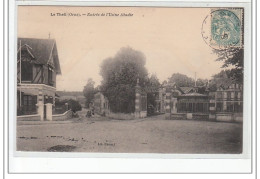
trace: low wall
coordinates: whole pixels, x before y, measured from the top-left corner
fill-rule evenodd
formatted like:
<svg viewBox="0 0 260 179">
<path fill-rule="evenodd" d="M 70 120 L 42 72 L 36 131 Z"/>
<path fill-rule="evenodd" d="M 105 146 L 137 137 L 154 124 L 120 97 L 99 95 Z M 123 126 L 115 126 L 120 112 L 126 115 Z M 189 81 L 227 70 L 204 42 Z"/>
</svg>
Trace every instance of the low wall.
<svg viewBox="0 0 260 179">
<path fill-rule="evenodd" d="M 139 112 L 135 112 L 134 116 L 135 114 L 135 118 L 143 118 L 147 117 L 147 111 L 141 111 Z"/>
<path fill-rule="evenodd" d="M 195 120 L 208 121 L 212 121 L 235 122 L 243 122 L 243 114 L 241 113 L 220 113 L 212 114 L 194 113 L 172 113 L 171 115 L 168 113 L 165 114 L 165 119 L 178 120 Z"/>
<path fill-rule="evenodd" d="M 186 113 L 172 113 L 171 115 L 169 114 L 165 116 L 167 118 L 165 119 L 178 120 L 186 120 L 187 118 L 187 117 Z"/>
<path fill-rule="evenodd" d="M 173 113 L 170 115 L 171 114 L 166 114 L 165 119 L 178 120 L 204 120 L 202 121 L 206 120 L 205 121 L 209 120 L 209 114 L 197 113 Z"/>
<path fill-rule="evenodd" d="M 37 115 L 27 115 L 17 116 L 17 121 L 40 121 L 41 120 L 40 115 L 36 114 Z"/>
<path fill-rule="evenodd" d="M 217 121 L 232 122 L 243 122 L 243 114 L 241 113 L 217 113 L 216 115 L 216 119 Z"/>
<path fill-rule="evenodd" d="M 118 113 L 114 113 L 110 112 L 110 113 L 106 115 L 108 117 L 113 119 L 124 120 L 131 120 L 135 119 L 135 114 L 131 113 L 131 114 Z"/>
<path fill-rule="evenodd" d="M 243 113 L 235 113 L 234 116 L 234 120 L 237 122 L 243 122 Z"/>
<path fill-rule="evenodd" d="M 58 114 L 52 115 L 52 120 L 54 121 L 63 120 L 67 120 L 72 118 L 72 113 L 74 113 L 70 110 L 66 111 L 66 112 L 62 114 Z"/>
<path fill-rule="evenodd" d="M 209 114 L 205 114 L 195 113 L 193 114 L 192 115 L 192 119 L 195 120 L 199 120 L 208 121 L 209 119 Z"/>
<path fill-rule="evenodd" d="M 233 114 L 231 113 L 217 113 L 216 115 L 216 119 L 217 121 L 221 121 L 228 122 L 233 121 Z"/>
</svg>

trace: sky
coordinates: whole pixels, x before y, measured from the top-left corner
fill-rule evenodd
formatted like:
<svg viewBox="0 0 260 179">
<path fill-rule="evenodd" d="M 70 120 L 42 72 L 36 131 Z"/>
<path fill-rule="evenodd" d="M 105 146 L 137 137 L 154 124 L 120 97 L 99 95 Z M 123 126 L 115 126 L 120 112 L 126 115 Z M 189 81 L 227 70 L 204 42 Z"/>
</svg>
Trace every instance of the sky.
<svg viewBox="0 0 260 179">
<path fill-rule="evenodd" d="M 181 73 L 194 78 L 196 73 L 197 78 L 209 79 L 213 75 L 221 71 L 221 66 L 223 62 L 216 62 L 217 55 L 212 52 L 212 48 L 205 43 L 201 34 L 201 29 L 203 21 L 210 12 L 210 8 L 161 8 L 139 7 L 86 7 L 52 6 L 19 6 L 17 17 L 17 37 L 48 39 L 49 37 L 56 40 L 62 74 L 57 76 L 57 90 L 74 91 L 82 91 L 87 82 L 87 78 L 92 78 L 98 86 L 103 78 L 99 75 L 101 62 L 108 57 L 112 57 L 118 52 L 120 48 L 128 46 L 136 50 L 143 52 L 146 58 L 146 64 L 149 74 L 156 74 L 161 82 L 168 79 L 174 73 Z M 118 14 L 132 14 L 132 16 L 107 16 L 107 13 Z M 79 14 L 82 16 L 60 16 L 56 13 Z M 99 14 L 100 16 L 87 16 L 88 13 L 95 14 Z M 106 16 L 101 16 L 102 12 Z"/>
</svg>

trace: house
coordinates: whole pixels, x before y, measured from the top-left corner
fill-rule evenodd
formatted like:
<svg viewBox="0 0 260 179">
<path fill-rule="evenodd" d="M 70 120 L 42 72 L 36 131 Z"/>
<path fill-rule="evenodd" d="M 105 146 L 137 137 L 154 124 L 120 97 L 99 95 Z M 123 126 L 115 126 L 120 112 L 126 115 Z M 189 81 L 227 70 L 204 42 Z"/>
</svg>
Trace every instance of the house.
<svg viewBox="0 0 260 179">
<path fill-rule="evenodd" d="M 53 39 L 46 39 L 24 38 L 18 38 L 17 41 L 17 116 L 22 115 L 39 114 L 42 121 L 47 117 L 47 111 L 51 110 L 53 104 L 55 104 L 56 80 L 56 75 L 61 74 L 61 70 L 60 66 L 58 53 L 56 41 Z"/>
<path fill-rule="evenodd" d="M 173 83 L 172 84 L 168 84 L 163 86 L 159 89 L 159 93 L 158 97 L 159 97 L 157 100 L 160 105 L 160 107 L 159 111 L 164 113 L 168 112 L 169 113 L 204 113 L 208 112 L 208 104 L 209 106 L 208 96 L 206 92 L 208 87 L 204 86 L 198 87 L 199 86 L 191 87 L 179 87 L 177 84 Z M 203 91 L 203 93 L 200 92 Z"/>
<path fill-rule="evenodd" d="M 109 107 L 109 102 L 107 98 L 107 97 L 104 96 L 101 92 L 97 92 L 94 96 L 93 106 L 94 108 L 95 113 L 100 114 L 98 115 L 108 114 L 110 112 Z"/>
<path fill-rule="evenodd" d="M 157 101 L 160 107 L 159 111 L 170 115 L 170 119 L 173 115 L 173 118 L 192 119 L 199 119 L 208 120 L 210 119 L 224 121 L 243 121 L 243 98 L 242 85 L 235 82 L 228 78 L 221 80 L 217 87 L 214 91 L 211 87 L 210 89 L 208 82 L 205 86 L 185 87 L 179 87 L 175 84 L 168 84 L 163 86 L 159 89 L 159 93 Z"/>
<path fill-rule="evenodd" d="M 225 79 L 227 80 L 222 80 L 222 82 L 221 83 L 217 85 L 217 89 L 213 90 L 210 91 L 209 96 L 210 107 L 209 108 L 210 115 L 214 118 L 219 121 L 233 121 L 242 122 L 243 120 L 243 87 L 242 85 L 235 82 L 230 79 Z"/>
<path fill-rule="evenodd" d="M 225 81 L 218 86 L 216 91 L 211 91 L 209 95 L 210 97 L 210 111 L 214 113 L 242 113 L 243 111 L 243 98 L 242 85 L 229 80 L 230 81 Z"/>
</svg>

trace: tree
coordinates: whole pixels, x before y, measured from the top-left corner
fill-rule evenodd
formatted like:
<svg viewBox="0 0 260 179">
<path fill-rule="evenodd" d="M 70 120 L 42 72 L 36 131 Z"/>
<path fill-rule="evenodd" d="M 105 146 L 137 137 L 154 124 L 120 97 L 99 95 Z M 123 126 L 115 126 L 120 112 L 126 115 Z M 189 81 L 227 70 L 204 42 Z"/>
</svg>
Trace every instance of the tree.
<svg viewBox="0 0 260 179">
<path fill-rule="evenodd" d="M 223 61 L 224 63 L 222 66 L 222 68 L 231 67 L 233 68 L 230 70 L 230 75 L 229 73 L 230 78 L 234 79 L 237 83 L 243 83 L 243 76 L 244 58 L 244 48 L 242 47 L 232 47 L 227 49 L 217 50 L 218 49 L 213 50 L 218 56 L 219 57 L 215 60 L 218 61 Z"/>
<path fill-rule="evenodd" d="M 82 109 L 82 108 L 79 102 L 75 100 L 70 99 L 69 101 L 68 99 L 68 104 L 70 109 L 75 113 L 75 112 L 83 110 Z"/>
<path fill-rule="evenodd" d="M 165 79 L 162 83 L 162 86 L 166 86 L 168 83 Z"/>
<path fill-rule="evenodd" d="M 85 106 L 88 107 L 89 107 L 89 105 L 92 101 L 93 103 L 94 95 L 96 91 L 94 87 L 95 83 L 92 79 L 93 78 L 89 78 L 86 85 L 83 90 L 83 93 L 86 99 L 86 101 Z"/>
<path fill-rule="evenodd" d="M 160 84 L 159 80 L 155 74 L 152 74 L 151 76 L 147 78 L 146 86 L 148 94 L 147 92 L 147 104 L 150 105 L 155 106 L 156 104 L 156 94 L 158 91 L 161 84 Z"/>
<path fill-rule="evenodd" d="M 212 79 L 210 80 L 209 87 L 211 91 L 216 91 L 218 87 L 224 83 L 230 83 L 231 80 L 232 82 L 232 74 L 231 70 L 223 70 L 218 73 L 212 76 Z"/>
<path fill-rule="evenodd" d="M 145 67 L 145 57 L 143 53 L 135 50 L 129 47 L 125 47 L 120 49 L 118 53 L 112 58 L 107 58 L 102 62 L 101 67 L 100 73 L 103 78 L 101 84 L 101 90 L 108 99 L 110 104 L 111 111 L 116 112 L 129 113 L 134 112 L 135 108 L 135 87 L 137 83 L 137 79 L 139 79 L 139 86 L 144 87 L 148 75 L 147 71 Z"/>
<path fill-rule="evenodd" d="M 206 79 L 202 79 L 200 78 L 196 80 L 196 86 L 205 86 L 207 84 L 208 80 Z"/>
<path fill-rule="evenodd" d="M 160 87 L 160 83 L 158 78 L 157 78 L 156 74 L 152 74 L 151 76 L 147 78 L 146 86 L 150 87 L 151 88 L 159 88 Z"/>
<path fill-rule="evenodd" d="M 175 83 L 177 86 L 182 87 L 193 87 L 195 84 L 195 80 L 183 74 L 178 73 L 174 73 L 169 79 L 169 81 L 168 79 L 169 83 Z"/>
</svg>

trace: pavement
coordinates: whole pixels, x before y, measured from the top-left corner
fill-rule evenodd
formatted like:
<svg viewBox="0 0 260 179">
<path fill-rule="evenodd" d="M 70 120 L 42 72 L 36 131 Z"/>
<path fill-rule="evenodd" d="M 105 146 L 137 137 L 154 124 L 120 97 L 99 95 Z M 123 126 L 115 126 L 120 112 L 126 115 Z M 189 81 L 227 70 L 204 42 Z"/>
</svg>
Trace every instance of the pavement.
<svg viewBox="0 0 260 179">
<path fill-rule="evenodd" d="M 207 154 L 212 153 L 242 153 L 242 123 L 231 123 L 203 121 L 175 120 L 165 120 L 163 115 L 148 117 L 143 119 L 127 120 L 116 120 L 98 116 L 88 118 L 84 117 L 84 111 L 82 111 L 79 118 L 75 118 L 67 121 L 21 121 L 17 122 L 17 134 L 16 138 L 18 151 L 43 151 L 76 152 L 90 152 L 123 153 L 189 153 L 194 154 L 203 153 Z"/>
</svg>

